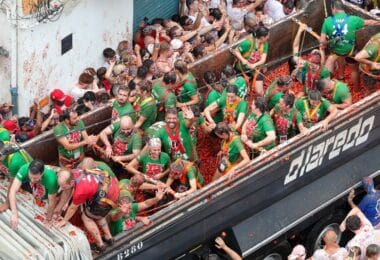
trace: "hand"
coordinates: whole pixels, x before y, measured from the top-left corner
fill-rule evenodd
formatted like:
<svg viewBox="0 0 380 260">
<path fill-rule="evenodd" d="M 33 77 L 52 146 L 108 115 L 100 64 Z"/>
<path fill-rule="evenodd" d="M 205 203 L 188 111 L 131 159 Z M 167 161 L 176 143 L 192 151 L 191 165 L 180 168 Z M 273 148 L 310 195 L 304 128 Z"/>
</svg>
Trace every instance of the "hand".
<svg viewBox="0 0 380 260">
<path fill-rule="evenodd" d="M 109 62 L 110 66 L 114 66 L 116 63 L 116 59 L 114 58 L 110 59 Z"/>
<path fill-rule="evenodd" d="M 52 220 L 49 220 L 45 219 L 43 223 L 45 228 L 48 229 L 50 229 L 51 228 L 53 223 Z"/>
<path fill-rule="evenodd" d="M 215 245 L 218 249 L 222 249 L 226 247 L 226 245 L 224 241 L 221 237 L 217 237 L 215 240 L 216 245 L 215 243 Z"/>
<path fill-rule="evenodd" d="M 180 199 L 185 196 L 181 194 L 183 193 L 178 193 L 178 192 L 174 194 L 174 196 L 176 199 Z"/>
<path fill-rule="evenodd" d="M 93 135 L 89 135 L 91 136 L 88 136 L 87 144 L 91 146 L 91 145 L 95 145 L 98 139 L 98 136 Z"/>
<path fill-rule="evenodd" d="M 326 131 L 328 129 L 329 123 L 327 120 L 323 120 L 322 122 L 322 126 L 321 127 L 323 131 Z"/>
<path fill-rule="evenodd" d="M 176 194 L 173 189 L 172 191 L 172 188 L 168 187 L 167 187 L 165 190 L 166 194 L 170 194 L 175 197 L 175 193 Z"/>
<path fill-rule="evenodd" d="M 371 65 L 371 69 L 374 70 L 380 70 L 380 62 L 373 62 Z"/>
<path fill-rule="evenodd" d="M 299 25 L 299 30 L 302 32 L 307 30 L 308 26 L 305 24 L 300 22 Z"/>
<path fill-rule="evenodd" d="M 114 162 L 121 163 L 122 161 L 120 156 L 112 156 L 112 159 Z"/>
<path fill-rule="evenodd" d="M 164 188 L 160 187 L 159 186 L 156 192 L 155 199 L 156 197 L 157 201 L 160 201 L 162 199 L 165 192 L 164 193 Z"/>
<path fill-rule="evenodd" d="M 11 227 L 13 230 L 16 230 L 18 225 L 18 220 L 19 222 L 18 215 L 16 214 L 12 214 L 11 217 L 10 221 Z"/>
<path fill-rule="evenodd" d="M 182 107 L 183 114 L 184 118 L 188 119 L 192 119 L 194 118 L 194 114 L 190 108 L 189 107 L 185 105 L 186 106 Z"/>
<path fill-rule="evenodd" d="M 241 137 L 242 142 L 246 143 L 247 141 L 248 143 L 248 139 L 249 140 L 247 135 L 246 134 L 242 134 Z"/>
<path fill-rule="evenodd" d="M 134 52 L 137 54 L 139 54 L 141 49 L 141 48 L 139 44 L 135 44 L 134 48 Z"/>
<path fill-rule="evenodd" d="M 105 150 L 105 154 L 107 158 L 110 158 L 112 155 L 112 147 L 111 146 L 107 146 Z"/>
<path fill-rule="evenodd" d="M 55 224 L 56 228 L 61 228 L 67 224 L 68 222 L 64 219 L 61 220 Z"/>
<path fill-rule="evenodd" d="M 348 197 L 348 201 L 352 201 L 354 199 L 355 195 L 355 191 L 356 190 L 352 189 L 349 194 Z"/>
<path fill-rule="evenodd" d="M 248 66 L 246 67 L 252 70 L 255 70 L 256 69 L 256 65 L 252 64 L 248 62 L 247 61 L 245 65 Z"/>
<path fill-rule="evenodd" d="M 213 130 L 214 128 L 215 130 L 216 124 L 215 122 L 214 122 L 208 122 L 208 124 L 209 128 Z"/>
<path fill-rule="evenodd" d="M 149 218 L 147 217 L 143 217 L 139 220 L 145 225 L 149 225 L 151 222 Z"/>
<path fill-rule="evenodd" d="M 228 176 L 228 180 L 231 180 L 234 176 L 236 172 L 234 168 L 233 168 L 229 170 L 226 175 Z"/>
</svg>

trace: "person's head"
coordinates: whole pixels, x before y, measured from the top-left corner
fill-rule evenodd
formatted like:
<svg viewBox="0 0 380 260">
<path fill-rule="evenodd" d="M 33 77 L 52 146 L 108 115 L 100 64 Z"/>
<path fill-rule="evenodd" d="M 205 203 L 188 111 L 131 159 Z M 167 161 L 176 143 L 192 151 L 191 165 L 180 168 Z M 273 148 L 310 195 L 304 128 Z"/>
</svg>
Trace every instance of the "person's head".
<svg viewBox="0 0 380 260">
<path fill-rule="evenodd" d="M 82 73 L 79 77 L 78 81 L 79 85 L 81 85 L 83 89 L 89 88 L 92 83 L 93 83 L 94 77 L 95 76 L 92 76 L 87 73 Z"/>
<path fill-rule="evenodd" d="M 251 108 L 251 109 L 254 114 L 257 115 L 264 113 L 265 113 L 267 106 L 266 100 L 262 97 L 256 97 L 252 103 Z"/>
<path fill-rule="evenodd" d="M 150 139 L 149 138 L 148 144 L 150 156 L 154 159 L 158 159 L 160 155 L 161 151 L 161 148 L 162 144 L 160 139 L 155 137 Z"/>
<path fill-rule="evenodd" d="M 149 68 L 145 66 L 140 66 L 139 68 L 138 66 L 137 72 L 137 76 L 138 78 L 143 80 L 144 79 L 147 77 L 149 70 Z"/>
<path fill-rule="evenodd" d="M 83 102 L 91 102 L 93 104 L 97 103 L 96 102 L 96 94 L 92 91 L 87 91 L 83 96 L 82 98 Z"/>
<path fill-rule="evenodd" d="M 292 78 L 290 76 L 286 75 L 284 76 L 280 76 L 277 81 L 277 87 L 278 87 L 282 90 L 284 90 L 289 89 L 290 85 L 291 81 L 292 83 Z"/>
<path fill-rule="evenodd" d="M 283 10 L 286 15 L 287 15 L 291 14 L 295 6 L 294 0 L 285 0 L 285 2 L 283 4 Z"/>
<path fill-rule="evenodd" d="M 119 104 L 119 105 L 123 105 L 127 103 L 128 102 L 128 98 L 130 90 L 125 86 L 120 86 L 118 89 L 116 97 L 116 99 Z"/>
<path fill-rule="evenodd" d="M 176 108 L 167 108 L 165 112 L 165 121 L 168 126 L 170 129 L 174 129 L 177 126 L 178 122 L 178 113 Z"/>
<path fill-rule="evenodd" d="M 119 191 L 118 206 L 119 208 L 124 214 L 126 216 L 130 214 L 132 210 L 132 205 L 133 199 L 132 195 L 129 190 L 123 188 Z"/>
<path fill-rule="evenodd" d="M 71 109 L 68 109 L 63 111 L 60 117 L 61 121 L 66 122 L 64 123 L 70 127 L 73 127 L 77 126 L 80 119 L 77 112 L 75 110 Z"/>
<path fill-rule="evenodd" d="M 319 104 L 320 104 L 322 96 L 321 97 L 321 92 L 318 90 L 310 90 L 308 94 L 308 97 L 310 105 L 314 107 L 318 105 Z"/>
<path fill-rule="evenodd" d="M 170 170 L 169 177 L 173 179 L 179 179 L 181 176 L 185 168 L 184 161 L 183 163 L 182 159 L 178 158 L 170 165 Z"/>
<path fill-rule="evenodd" d="M 97 103 L 103 105 L 101 104 L 106 104 L 108 103 L 110 99 L 110 95 L 108 93 L 102 92 L 104 93 L 100 93 L 97 98 Z"/>
<path fill-rule="evenodd" d="M 321 94 L 322 92 L 322 94 L 330 91 L 330 79 L 326 78 L 322 79 L 319 79 L 316 83 L 316 88 Z"/>
<path fill-rule="evenodd" d="M 292 94 L 284 94 L 280 99 L 278 104 L 281 111 L 288 111 L 292 109 L 294 104 L 295 96 Z"/>
<path fill-rule="evenodd" d="M 91 157 L 85 157 L 79 165 L 78 168 L 85 169 L 93 169 L 97 167 L 97 164 L 95 160 Z"/>
<path fill-rule="evenodd" d="M 214 130 L 214 133 L 220 138 L 224 140 L 226 140 L 228 139 L 230 135 L 231 129 L 228 124 L 229 123 L 223 122 L 221 122 L 217 124 Z"/>
<path fill-rule="evenodd" d="M 233 6 L 237 8 L 240 8 L 245 6 L 246 2 L 245 0 L 233 0 L 232 3 Z"/>
<path fill-rule="evenodd" d="M 185 16 L 180 17 L 180 21 L 179 21 L 181 26 L 186 30 L 191 30 L 192 28 L 193 22 L 191 18 L 185 15 Z"/>
<path fill-rule="evenodd" d="M 8 103 L 3 103 L 0 108 L 1 115 L 2 114 L 7 114 L 11 112 L 13 107 L 15 107 L 12 104 L 7 102 Z"/>
<path fill-rule="evenodd" d="M 169 72 L 168 72 L 164 74 L 163 79 L 163 83 L 170 88 L 175 85 L 175 84 L 177 80 L 177 76 L 175 72 L 173 71 Z"/>
<path fill-rule="evenodd" d="M 21 130 L 26 132 L 31 131 L 33 130 L 36 124 L 36 121 L 34 119 L 27 117 L 21 117 L 19 118 L 18 119 L 18 124 Z"/>
<path fill-rule="evenodd" d="M 58 172 L 58 183 L 60 187 L 63 191 L 66 190 L 70 189 L 74 186 L 75 180 L 74 182 L 74 177 L 71 171 L 64 169 L 66 170 L 60 170 L 62 171 Z"/>
<path fill-rule="evenodd" d="M 176 26 L 172 26 L 174 27 L 170 28 L 169 33 L 170 38 L 173 39 L 181 37 L 183 34 L 183 32 L 180 27 Z"/>
<path fill-rule="evenodd" d="M 116 54 L 115 50 L 114 50 L 111 48 L 105 48 L 103 51 L 103 56 L 107 62 L 116 58 Z"/>
<path fill-rule="evenodd" d="M 368 193 L 366 194 L 371 194 L 375 192 L 376 191 L 374 185 L 373 179 L 369 177 L 365 177 L 362 179 L 362 183 L 364 190 Z"/>
<path fill-rule="evenodd" d="M 231 65 L 226 65 L 223 70 L 223 72 L 224 76 L 228 79 L 233 78 L 237 75 L 236 74 L 234 67 Z"/>
<path fill-rule="evenodd" d="M 54 89 L 50 94 L 50 98 L 54 104 L 60 106 L 64 105 L 64 104 L 66 97 L 66 96 L 62 90 L 58 89 Z"/>
<path fill-rule="evenodd" d="M 293 249 L 291 253 L 288 257 L 289 260 L 305 260 L 306 258 L 306 250 L 304 246 L 299 244 L 293 248 Z"/>
<path fill-rule="evenodd" d="M 378 260 L 380 257 L 380 246 L 376 244 L 371 244 L 367 246 L 366 250 L 366 254 L 367 260 Z"/>
<path fill-rule="evenodd" d="M 96 74 L 99 80 L 103 80 L 105 79 L 105 75 L 107 71 L 108 70 L 104 67 L 100 67 L 97 71 Z"/>
<path fill-rule="evenodd" d="M 38 159 L 34 159 L 30 164 L 28 170 L 28 174 L 29 178 L 32 183 L 35 183 L 40 181 L 43 175 L 45 167 L 44 162 Z"/>
<path fill-rule="evenodd" d="M 236 86 L 234 85 L 228 85 L 226 89 L 227 102 L 229 103 L 233 103 L 237 100 L 238 96 L 237 95 L 238 91 Z"/>
<path fill-rule="evenodd" d="M 361 256 L 361 251 L 360 247 L 357 246 L 353 246 L 349 248 L 348 253 L 348 254 L 347 258 L 351 260 L 359 260 Z"/>
<path fill-rule="evenodd" d="M 308 59 L 312 66 L 314 66 L 316 68 L 320 66 L 321 66 L 321 52 L 317 49 L 315 49 L 311 51 L 308 57 Z"/>
<path fill-rule="evenodd" d="M 191 10 L 196 11 L 198 8 L 198 4 L 199 4 L 198 0 L 186 0 L 186 5 L 190 11 Z"/>
<path fill-rule="evenodd" d="M 206 71 L 203 75 L 204 81 L 209 85 L 213 85 L 216 81 L 217 80 L 216 77 L 215 73 L 212 71 Z"/>
<path fill-rule="evenodd" d="M 188 66 L 186 62 L 181 60 L 177 60 L 174 64 L 174 66 L 175 70 L 181 74 L 182 75 L 184 75 L 188 73 Z"/>
<path fill-rule="evenodd" d="M 209 11 L 209 17 L 208 21 L 212 23 L 212 22 L 217 21 L 219 21 L 223 16 L 222 12 L 221 11 L 219 8 L 210 8 Z"/>
<path fill-rule="evenodd" d="M 346 220 L 346 225 L 347 229 L 353 232 L 358 231 L 361 227 L 361 222 L 360 218 L 356 215 L 350 215 Z"/>
<path fill-rule="evenodd" d="M 263 42 L 267 41 L 269 37 L 269 29 L 266 27 L 261 25 L 259 26 L 258 26 L 255 32 L 255 35 L 258 41 Z"/>
<path fill-rule="evenodd" d="M 128 136 L 132 133 L 134 129 L 134 125 L 132 120 L 130 116 L 122 116 L 120 120 L 120 133 L 126 136 Z"/>
<path fill-rule="evenodd" d="M 244 17 L 244 21 L 243 19 L 244 24 L 244 28 L 247 33 L 251 33 L 251 34 L 255 33 L 257 25 L 257 20 L 256 16 L 254 12 L 248 12 Z"/>
<path fill-rule="evenodd" d="M 80 116 L 90 111 L 90 108 L 88 107 L 84 104 L 83 103 L 83 99 L 81 98 L 79 99 L 78 100 L 78 105 L 75 106 L 74 109 L 77 113 L 79 117 Z"/>
<path fill-rule="evenodd" d="M 340 0 L 335 0 L 331 2 L 331 7 L 333 14 L 337 14 L 336 13 L 344 10 L 344 5 L 342 1 Z"/>
<path fill-rule="evenodd" d="M 173 53 L 172 49 L 169 43 L 168 43 L 164 41 L 160 43 L 159 56 L 162 57 L 166 57 L 166 58 L 170 57 Z"/>
<path fill-rule="evenodd" d="M 199 59 L 203 57 L 203 56 L 207 54 L 206 53 L 204 44 L 201 44 L 199 45 L 194 48 L 193 49 L 191 53 L 192 53 L 195 59 Z"/>
<path fill-rule="evenodd" d="M 141 174 L 135 174 L 130 180 L 130 185 L 133 187 L 137 189 L 138 188 L 145 182 L 145 179 L 143 175 Z"/>
<path fill-rule="evenodd" d="M 149 97 L 151 95 L 152 89 L 152 82 L 148 80 L 145 80 L 138 83 L 139 87 L 137 90 L 137 94 L 141 97 Z"/>
<path fill-rule="evenodd" d="M 154 65 L 154 61 L 150 59 L 145 60 L 143 62 L 143 66 L 147 68 L 148 72 L 153 73 Z"/>
<path fill-rule="evenodd" d="M 121 40 L 123 41 L 119 42 L 117 49 L 118 54 L 120 55 L 125 51 L 126 51 L 130 48 L 129 46 L 129 42 L 126 40 Z"/>
<path fill-rule="evenodd" d="M 323 236 L 323 241 L 324 241 L 326 245 L 332 245 L 337 243 L 337 239 L 338 237 L 335 231 L 331 229 L 330 229 L 326 231 Z"/>
</svg>

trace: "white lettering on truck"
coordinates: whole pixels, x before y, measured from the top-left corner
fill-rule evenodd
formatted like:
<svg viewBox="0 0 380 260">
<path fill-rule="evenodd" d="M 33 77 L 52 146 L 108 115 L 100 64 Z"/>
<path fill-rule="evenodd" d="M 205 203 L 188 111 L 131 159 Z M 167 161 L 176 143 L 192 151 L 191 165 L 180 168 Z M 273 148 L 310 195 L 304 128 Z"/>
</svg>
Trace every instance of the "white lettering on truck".
<svg viewBox="0 0 380 260">
<path fill-rule="evenodd" d="M 375 116 L 371 116 L 363 121 L 363 118 L 360 118 L 357 124 L 348 129 L 346 129 L 315 145 L 311 145 L 307 148 L 303 150 L 299 156 L 291 161 L 288 173 L 285 178 L 284 185 L 286 185 L 307 173 L 322 165 L 324 159 L 329 149 L 332 145 L 332 150 L 328 154 L 327 160 L 330 160 L 339 156 L 343 152 L 355 146 L 357 146 L 367 141 L 369 134 L 372 129 L 374 124 Z"/>
</svg>

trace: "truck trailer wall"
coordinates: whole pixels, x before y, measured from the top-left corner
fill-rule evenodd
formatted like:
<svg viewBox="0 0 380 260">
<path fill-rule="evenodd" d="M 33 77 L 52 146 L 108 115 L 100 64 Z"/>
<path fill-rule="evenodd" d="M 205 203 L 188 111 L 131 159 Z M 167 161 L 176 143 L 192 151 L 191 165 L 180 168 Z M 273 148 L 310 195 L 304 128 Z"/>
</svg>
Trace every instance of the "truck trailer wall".
<svg viewBox="0 0 380 260">
<path fill-rule="evenodd" d="M 16 39 L 11 40 L 17 42 L 18 65 L 17 70 L 9 72 L 13 74 L 19 73 L 17 79 L 18 92 L 19 114 L 24 115 L 35 98 L 40 98 L 48 94 L 52 89 L 57 88 L 67 91 L 74 85 L 82 71 L 87 67 L 99 68 L 103 63 L 102 50 L 107 47 L 116 48 L 119 41 L 126 39 L 131 40 L 132 36 L 133 14 L 133 1 L 101 0 L 90 0 L 74 1 L 63 1 L 65 5 L 62 14 L 58 20 L 54 22 L 47 21 L 36 24 L 36 19 L 31 19 L 29 24 L 24 20 L 18 26 L 19 30 Z M 61 55 L 61 41 L 72 33 L 72 49 Z M 1 93 L 1 98 L 10 91 L 4 88 L 3 79 L 1 79 L 2 86 Z M 17 30 L 17 25 L 9 26 L 15 21 L 4 21 L 12 30 Z M 7 70 L 1 70 L 0 78 L 7 78 L 3 74 L 7 75 Z M 3 21 L 5 14 L 1 14 L 0 20 Z M 0 58 L 1 67 L 4 67 L 2 58 Z M 3 29 L 0 42 L 3 42 Z"/>
</svg>

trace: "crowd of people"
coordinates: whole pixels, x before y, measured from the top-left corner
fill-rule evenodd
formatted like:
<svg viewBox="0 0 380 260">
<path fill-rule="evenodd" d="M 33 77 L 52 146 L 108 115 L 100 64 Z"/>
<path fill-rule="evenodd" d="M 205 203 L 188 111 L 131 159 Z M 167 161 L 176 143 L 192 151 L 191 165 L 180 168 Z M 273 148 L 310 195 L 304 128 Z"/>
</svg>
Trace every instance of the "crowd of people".
<svg viewBox="0 0 380 260">
<path fill-rule="evenodd" d="M 266 59 L 272 47 L 268 42 L 270 31 L 267 26 L 303 8 L 307 2 L 302 0 L 255 0 L 212 1 L 180 0 L 180 13 L 170 19 L 142 20 L 134 37 L 134 45 L 129 41 L 120 41 L 116 50 L 109 48 L 103 49 L 104 63 L 99 69 L 85 68 L 68 94 L 57 88 L 50 93 L 49 100 L 35 100 L 28 117 L 8 117 L 12 104 L 4 104 L 0 110 L 1 114 L 0 140 L 1 172 L 12 179 L 6 200 L 0 207 L 0 212 L 11 209 L 11 226 L 16 229 L 18 222 L 16 193 L 20 188 L 31 191 L 38 199 L 47 199 L 46 225 L 51 226 L 56 216 L 64 216 L 55 225 L 60 229 L 79 211 L 85 228 L 95 240 L 92 249 L 99 253 L 114 242 L 113 236 L 131 228 L 137 220 L 149 225 L 148 212 L 154 212 L 174 200 L 180 199 L 196 191 L 206 184 L 201 171 L 197 145 L 198 131 L 202 131 L 212 139 L 219 139 L 218 165 L 212 179 L 216 180 L 222 176 L 231 178 L 253 158 L 301 133 L 307 136 L 311 127 L 318 124 L 326 130 L 339 112 L 352 104 L 351 89 L 340 70 L 347 64 L 351 69 L 351 86 L 358 84 L 360 70 L 371 84 L 377 84 L 380 73 L 380 34 L 374 35 L 363 49 L 354 54 L 355 31 L 365 26 L 380 25 L 380 21 L 368 20 L 345 14 L 341 1 L 333 1 L 332 7 L 333 15 L 324 21 L 321 35 L 314 33 L 321 46 L 307 54 L 300 53 L 303 35 L 310 32 L 310 28 L 301 22 L 293 43 L 293 57 L 290 62 L 291 74 L 278 76 L 268 87 L 264 85 Z M 51 168 L 37 158 L 32 158 L 25 150 L 17 148 L 14 143 L 28 140 L 51 128 L 58 143 L 59 170 Z M 199 81 L 188 68 L 190 64 L 217 49 L 234 43 L 245 37 L 237 47 L 230 50 L 236 62 L 223 68 L 223 72 L 206 71 L 203 76 L 205 95 L 199 93 Z M 89 135 L 80 117 L 98 106 L 112 106 L 111 124 L 96 135 Z M 302 91 L 296 92 L 291 88 L 293 81 L 303 85 Z M 334 241 L 334 234 L 325 234 L 325 242 Z M 356 233 L 348 218 L 345 226 Z M 335 252 L 329 249 L 316 255 Z M 91 149 L 96 156 L 88 156 Z M 363 255 L 366 249 L 361 248 Z"/>
</svg>

